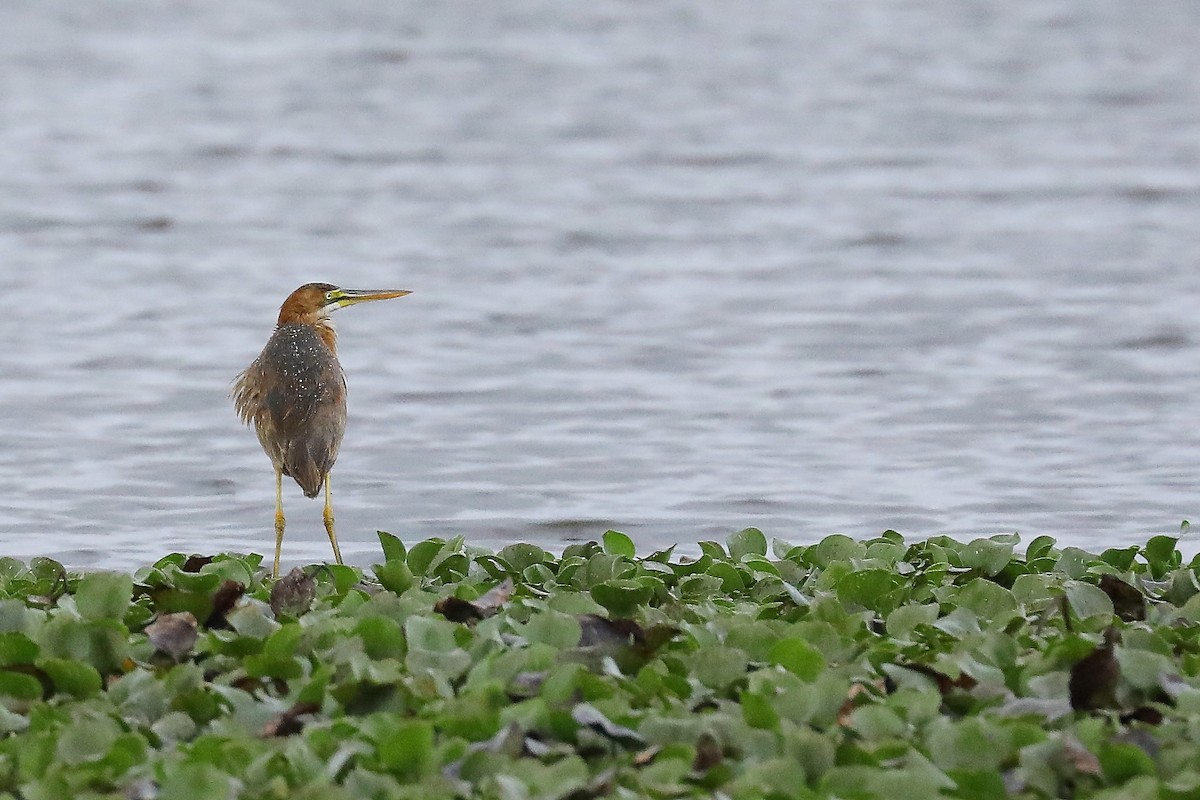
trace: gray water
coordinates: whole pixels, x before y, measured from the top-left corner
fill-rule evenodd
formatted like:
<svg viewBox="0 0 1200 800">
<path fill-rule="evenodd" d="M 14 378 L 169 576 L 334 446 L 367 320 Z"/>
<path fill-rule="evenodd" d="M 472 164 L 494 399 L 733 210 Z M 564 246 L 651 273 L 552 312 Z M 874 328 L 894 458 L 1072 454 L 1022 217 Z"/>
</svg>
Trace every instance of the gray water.
<svg viewBox="0 0 1200 800">
<path fill-rule="evenodd" d="M 376 528 L 411 539 L 461 534 L 481 546 L 526 539 L 553 548 L 619 527 L 648 548 L 720 537 L 749 524 L 794 543 L 894 528 L 908 535 L 1048 534 L 1089 549 L 1143 540 L 1200 513 L 1200 331 L 1200 11 L 1191 0 L 912 1 L 419 2 L 8 0 L 0 7 L 0 271 L 4 288 L 0 551 L 22 557 L 50 555 L 80 566 L 133 567 L 170 551 L 271 550 L 272 472 L 253 435 L 238 424 L 227 395 L 231 378 L 260 351 L 285 294 L 307 280 L 415 291 L 408 298 L 338 312 L 352 417 L 333 480 L 342 549 L 357 564 L 377 557 Z M 287 561 L 328 557 L 319 506 L 289 484 Z"/>
</svg>

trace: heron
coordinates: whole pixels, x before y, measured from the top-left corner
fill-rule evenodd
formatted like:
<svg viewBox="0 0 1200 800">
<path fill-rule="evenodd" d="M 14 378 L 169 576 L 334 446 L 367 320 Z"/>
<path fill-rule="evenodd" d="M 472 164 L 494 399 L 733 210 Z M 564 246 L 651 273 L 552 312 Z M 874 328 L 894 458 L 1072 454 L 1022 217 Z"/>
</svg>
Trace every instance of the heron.
<svg viewBox="0 0 1200 800">
<path fill-rule="evenodd" d="M 406 290 L 366 290 L 346 289 L 325 283 L 308 283 L 294 290 L 282 304 L 274 332 L 257 358 L 234 379 L 232 393 L 235 410 L 244 423 L 251 426 L 274 467 L 276 496 L 275 518 L 275 549 L 273 577 L 278 578 L 285 521 L 282 498 L 284 476 L 292 477 L 308 498 L 315 498 L 324 489 L 323 521 L 337 564 L 343 563 L 335 531 L 330 481 L 330 472 L 339 453 L 347 418 L 345 377 L 336 352 L 336 334 L 330 315 L 336 309 L 364 302 L 396 298 L 411 294 Z"/>
</svg>

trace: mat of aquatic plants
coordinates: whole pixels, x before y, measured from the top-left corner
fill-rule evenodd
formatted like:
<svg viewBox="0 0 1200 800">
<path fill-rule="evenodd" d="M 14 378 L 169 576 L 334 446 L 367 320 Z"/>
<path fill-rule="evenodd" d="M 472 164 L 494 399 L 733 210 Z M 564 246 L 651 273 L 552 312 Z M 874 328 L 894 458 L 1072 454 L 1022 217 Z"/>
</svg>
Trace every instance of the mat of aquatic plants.
<svg viewBox="0 0 1200 800">
<path fill-rule="evenodd" d="M 315 565 L 271 581 L 258 555 L 170 556 L 136 572 L 71 574 L 49 559 L 0 561 L 0 798 L 149 800 L 463 798 L 586 800 L 590 798 L 965 798 L 1200 798 L 1200 558 L 1185 563 L 1172 536 L 1094 554 L 1041 537 L 1022 547 L 1017 536 L 908 542 L 892 531 L 865 542 L 834 535 L 812 545 L 792 546 L 747 528 L 722 543 L 702 542 L 700 558 L 679 558 L 669 550 L 638 557 L 632 540 L 617 531 L 557 555 L 525 543 L 486 553 L 457 539 L 405 544 L 381 532 L 379 563 L 369 569 Z"/>
</svg>

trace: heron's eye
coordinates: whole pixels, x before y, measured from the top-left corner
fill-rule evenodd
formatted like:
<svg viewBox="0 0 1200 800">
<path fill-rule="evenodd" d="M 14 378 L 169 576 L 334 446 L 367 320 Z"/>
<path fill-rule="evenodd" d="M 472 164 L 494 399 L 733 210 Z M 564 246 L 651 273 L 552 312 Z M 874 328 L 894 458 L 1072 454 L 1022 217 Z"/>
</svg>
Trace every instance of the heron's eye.
<svg viewBox="0 0 1200 800">
<path fill-rule="evenodd" d="M 333 291 L 327 291 L 325 294 L 326 301 L 333 301 L 335 298 Z"/>
</svg>

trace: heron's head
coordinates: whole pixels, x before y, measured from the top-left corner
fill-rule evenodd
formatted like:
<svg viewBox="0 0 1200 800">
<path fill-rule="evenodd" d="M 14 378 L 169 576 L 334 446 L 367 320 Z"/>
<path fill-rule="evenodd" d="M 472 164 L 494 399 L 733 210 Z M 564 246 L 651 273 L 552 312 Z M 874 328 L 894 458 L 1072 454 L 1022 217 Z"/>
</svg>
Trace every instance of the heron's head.
<svg viewBox="0 0 1200 800">
<path fill-rule="evenodd" d="M 325 283 L 309 283 L 298 288 L 290 294 L 281 307 L 278 324 L 295 323 L 317 324 L 326 321 L 330 313 L 337 309 L 363 302 L 396 298 L 410 294 L 409 290 L 374 290 L 346 289 Z"/>
</svg>

